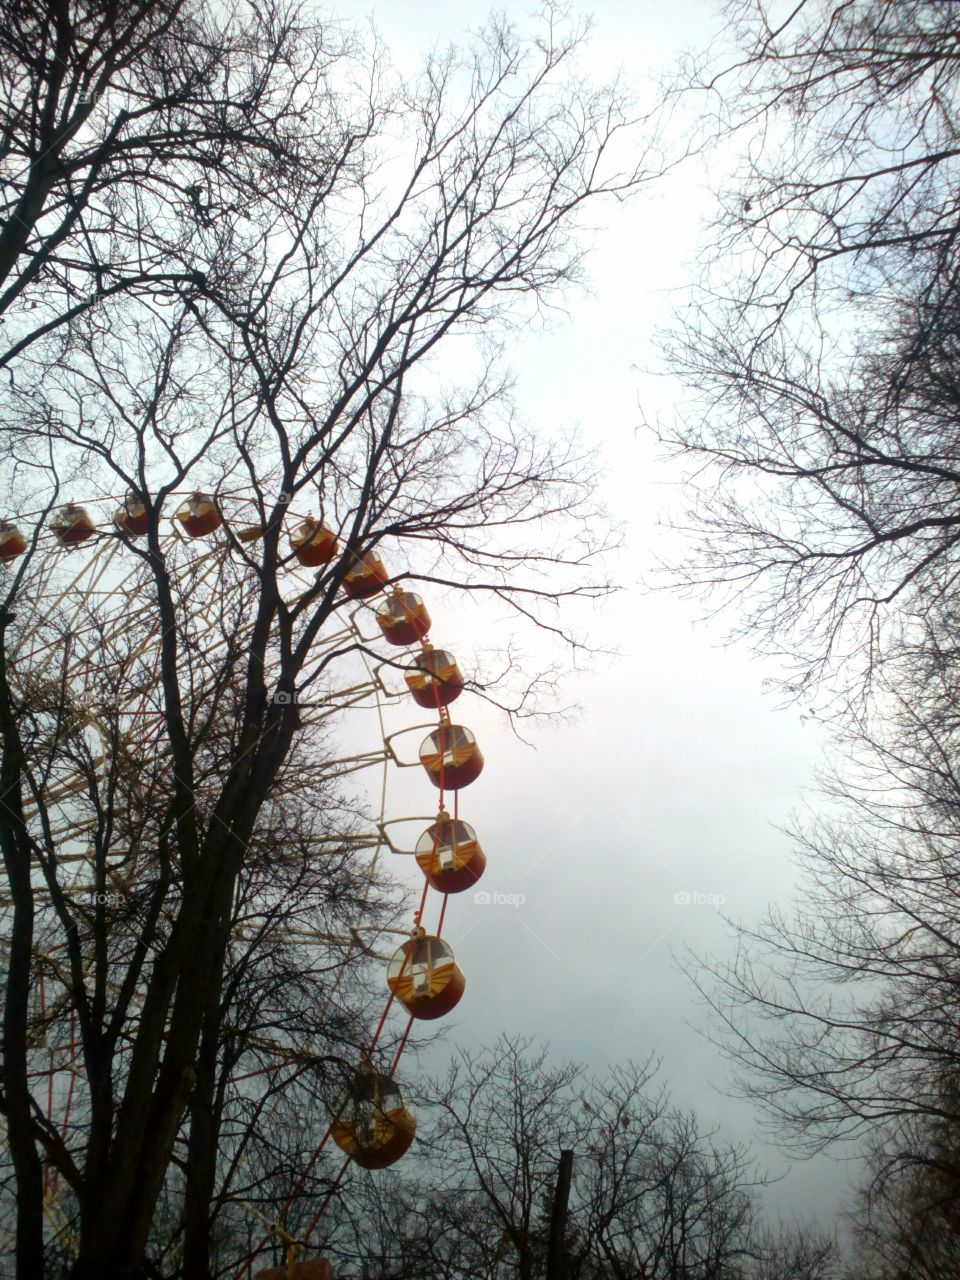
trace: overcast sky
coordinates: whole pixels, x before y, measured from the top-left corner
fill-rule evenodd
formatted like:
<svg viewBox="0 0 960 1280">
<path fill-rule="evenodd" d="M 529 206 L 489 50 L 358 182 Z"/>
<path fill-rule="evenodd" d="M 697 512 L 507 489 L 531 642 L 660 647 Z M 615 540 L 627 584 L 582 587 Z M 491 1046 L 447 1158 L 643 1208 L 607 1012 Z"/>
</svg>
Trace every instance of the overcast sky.
<svg viewBox="0 0 960 1280">
<path fill-rule="evenodd" d="M 468 987 L 440 1056 L 454 1043 L 477 1047 L 506 1030 L 549 1041 L 557 1055 L 578 1058 L 594 1068 L 657 1051 L 676 1103 L 694 1109 L 726 1137 L 750 1140 L 767 1168 L 782 1173 L 789 1165 L 775 1149 L 755 1138 L 755 1114 L 715 1091 L 729 1081 L 728 1066 L 694 1028 L 706 1019 L 675 959 L 685 946 L 728 954 L 732 944 L 719 912 L 751 922 L 769 902 L 787 903 L 795 882 L 788 840 L 777 830 L 800 805 L 824 746 L 815 724 L 801 722 L 799 709 L 779 710 L 762 685 L 773 670 L 744 651 L 723 647 L 724 623 L 696 625 L 697 607 L 639 590 L 640 573 L 664 545 L 657 523 L 678 497 L 649 440 L 638 432 L 641 416 L 669 406 L 676 389 L 639 371 L 654 365 L 653 330 L 668 319 L 691 275 L 701 221 L 712 208 L 702 167 L 693 166 L 621 209 L 611 209 L 589 259 L 591 295 L 570 297 L 570 321 L 510 347 L 522 415 L 544 429 L 573 424 L 603 450 L 610 470 L 605 493 L 613 512 L 626 523 L 627 545 L 616 561 L 623 592 L 587 618 L 598 644 L 619 646 L 622 657 L 567 681 L 564 698 L 583 707 L 578 723 L 535 731 L 533 748 L 517 742 L 496 712 L 466 695 L 457 703 L 457 718 L 475 730 L 488 762 L 483 777 L 461 795 L 461 817 L 475 826 L 489 861 L 482 889 L 524 900 L 517 905 L 478 904 L 469 893 L 450 898 L 445 934 L 454 944 Z M 621 68 L 637 79 L 665 70 L 683 47 L 701 47 L 717 24 L 715 5 L 704 0 L 641 0 L 630 3 L 594 3 L 596 27 L 586 65 L 600 79 Z M 490 6 L 476 0 L 449 5 L 379 0 L 372 13 L 398 68 L 412 70 L 424 50 L 482 22 Z M 773 1214 L 832 1218 L 849 1173 L 824 1159 L 794 1166 L 765 1196 Z M 434 642 L 451 648 L 468 665 L 490 639 L 462 603 L 430 597 Z M 392 773 L 387 816 L 432 812 L 436 794 L 417 770 Z M 678 893 L 723 901 L 677 902 Z M 390 723 L 411 722 L 407 703 Z"/>
</svg>

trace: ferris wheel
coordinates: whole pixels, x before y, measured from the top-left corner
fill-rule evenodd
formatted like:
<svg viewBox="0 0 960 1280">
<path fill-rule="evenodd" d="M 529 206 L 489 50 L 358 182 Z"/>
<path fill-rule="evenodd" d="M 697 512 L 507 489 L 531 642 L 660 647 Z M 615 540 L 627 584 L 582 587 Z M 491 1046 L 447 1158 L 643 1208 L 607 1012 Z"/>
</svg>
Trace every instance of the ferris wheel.
<svg viewBox="0 0 960 1280">
<path fill-rule="evenodd" d="M 408 855 L 422 872 L 422 892 L 412 925 L 392 954 L 376 950 L 393 930 L 358 919 L 342 934 L 277 922 L 275 942 L 342 948 L 345 958 L 362 954 L 386 957 L 382 1015 L 330 1114 L 330 1123 L 278 1218 L 264 1223 L 265 1235 L 235 1274 L 247 1275 L 264 1246 L 277 1239 L 287 1248 L 286 1274 L 306 1278 L 321 1274 L 323 1260 L 297 1260 L 349 1164 L 380 1170 L 400 1159 L 413 1143 L 417 1123 L 394 1076 L 415 1023 L 444 1016 L 464 997 L 465 977 L 442 933 L 447 896 L 473 889 L 487 862 L 475 830 L 459 815 L 459 792 L 480 777 L 485 761 L 471 729 L 451 719 L 450 708 L 466 689 L 454 655 L 431 644 L 432 620 L 424 600 L 392 577 L 376 548 L 351 548 L 336 608 L 336 629 L 322 638 L 312 655 L 317 671 L 347 651 L 360 656 L 359 676 L 315 699 L 297 699 L 303 732 L 360 707 L 376 715 L 379 746 L 328 762 L 338 775 L 380 767 L 379 807 L 371 831 L 339 838 L 368 853 L 368 893 L 383 855 Z M 19 525 L 0 520 L 0 591 L 19 575 L 11 610 L 17 625 L 9 678 L 15 696 L 35 709 L 40 734 L 53 709 L 86 744 L 86 769 L 63 761 L 44 783 L 44 802 L 26 804 L 27 821 L 44 821 L 43 839 L 56 849 L 58 885 L 74 898 L 123 893 L 148 870 L 152 853 L 145 842 L 95 882 L 88 820 L 79 804 L 91 772 L 127 769 L 131 777 L 164 729 L 158 637 L 162 624 L 145 554 L 139 554 L 151 515 L 132 492 L 102 514 L 91 502 L 66 504 L 46 521 L 22 514 Z M 243 644 L 256 577 L 251 551 L 263 533 L 255 501 L 246 494 L 191 492 L 173 495 L 174 512 L 161 518 L 160 542 L 182 633 L 208 665 Z M 52 1132 L 66 1131 L 83 1067 L 57 943 L 40 932 L 36 940 L 31 1075 L 35 1101 Z M 283 600 L 295 603 L 340 554 L 340 538 L 314 515 L 286 512 L 290 552 L 277 577 Z M 422 769 L 438 794 L 437 812 L 407 849 L 395 831 L 416 818 L 386 817 L 387 778 L 400 768 Z M 283 1224 L 300 1188 L 329 1141 L 345 1154 L 340 1173 L 307 1229 L 291 1236 Z M 52 1167 L 45 1174 L 45 1211 L 49 1226 L 69 1253 L 76 1243 L 60 1201 L 57 1173 Z M 264 1074 L 302 1060 L 302 1046 L 279 1040 L 257 1046 L 269 1058 Z M 389 1060 L 381 1060 L 380 1039 L 391 1010 L 402 1011 L 407 1023 Z M 430 713 L 431 718 L 388 733 L 383 709 L 388 706 Z M 7 948 L 12 905 L 5 886 L 0 889 L 0 950 Z M 432 933 L 424 927 L 431 893 L 439 902 Z M 49 892 L 46 879 L 38 873 L 33 884 L 38 898 Z M 417 731 L 422 737 L 415 755 L 403 746 Z M 297 695 L 274 690 L 277 703 Z"/>
</svg>

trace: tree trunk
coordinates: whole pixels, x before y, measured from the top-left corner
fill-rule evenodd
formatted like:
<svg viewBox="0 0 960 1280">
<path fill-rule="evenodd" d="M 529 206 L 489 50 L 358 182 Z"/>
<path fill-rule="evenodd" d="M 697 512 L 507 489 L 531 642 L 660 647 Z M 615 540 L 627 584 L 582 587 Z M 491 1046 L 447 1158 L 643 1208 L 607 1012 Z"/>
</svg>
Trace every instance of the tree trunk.
<svg viewBox="0 0 960 1280">
<path fill-rule="evenodd" d="M 211 1224 L 210 1209 L 215 1191 L 217 1147 L 220 1121 L 216 1087 L 220 1004 L 218 987 L 217 998 L 207 1010 L 197 1065 L 197 1083 L 190 1101 L 190 1129 L 186 1170 L 186 1184 L 184 1210 L 184 1245 L 183 1262 L 185 1275 L 197 1280 L 207 1280 L 210 1274 L 210 1238 Z"/>
</svg>

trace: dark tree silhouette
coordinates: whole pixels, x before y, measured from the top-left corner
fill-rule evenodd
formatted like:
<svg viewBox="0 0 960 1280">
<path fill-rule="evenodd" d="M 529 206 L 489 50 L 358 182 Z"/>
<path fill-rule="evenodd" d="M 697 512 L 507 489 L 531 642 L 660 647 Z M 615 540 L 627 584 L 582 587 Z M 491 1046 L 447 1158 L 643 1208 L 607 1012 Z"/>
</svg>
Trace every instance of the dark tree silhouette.
<svg viewBox="0 0 960 1280">
<path fill-rule="evenodd" d="M 810 0 L 778 13 L 757 0 L 740 0 L 726 7 L 737 53 L 686 70 L 686 85 L 699 91 L 717 137 L 738 142 L 742 159 L 719 204 L 708 271 L 667 345 L 673 366 L 691 393 L 676 422 L 658 428 L 671 451 L 689 464 L 696 501 L 682 524 L 691 539 L 671 570 L 680 583 L 736 604 L 736 632 L 788 660 L 787 690 L 799 695 L 842 668 L 849 686 L 867 680 L 888 628 L 919 600 L 950 596 L 955 580 L 960 523 L 956 377 L 960 134 L 960 16 L 955 5 L 872 1 L 863 5 Z"/>
<path fill-rule="evenodd" d="M 938 623 L 928 613 L 926 639 L 887 657 L 874 673 L 876 705 L 847 721 L 845 749 L 825 782 L 820 810 L 795 828 L 804 881 L 794 911 L 772 910 L 756 927 L 737 926 L 740 947 L 732 963 L 708 963 L 698 982 L 728 1033 L 720 1038 L 744 1070 L 742 1085 L 768 1111 L 780 1139 L 812 1152 L 837 1141 L 869 1139 L 875 1149 L 874 1176 L 893 1180 L 928 1162 L 935 1172 L 940 1156 L 924 1154 L 934 1130 L 944 1143 L 960 1122 L 956 1085 L 960 1063 L 956 1031 L 960 1015 L 956 995 L 960 961 L 957 848 L 960 812 L 957 769 L 957 664 L 953 611 Z"/>
<path fill-rule="evenodd" d="M 659 166 L 618 149 L 630 115 L 619 89 L 589 87 L 574 69 L 582 30 L 548 10 L 531 40 L 496 21 L 463 49 L 433 56 L 408 84 L 340 25 L 316 26 L 291 5 L 233 9 L 196 3 L 14 6 L 0 38 L 7 216 L 0 257 L 6 283 L 2 402 L 8 509 L 27 533 L 27 554 L 5 567 L 0 615 L 0 833 L 9 899 L 1 1096 L 16 1189 L 18 1275 L 42 1275 L 45 1260 L 44 1169 L 68 1188 L 77 1208 L 71 1277 L 136 1276 L 174 1265 L 154 1225 L 160 1200 L 181 1205 L 190 1275 L 203 1275 L 212 1222 L 232 1192 L 212 1193 L 262 1105 L 224 1088 L 232 1069 L 248 1066 L 275 1022 L 321 1038 L 316 1057 L 357 1035 L 314 1008 L 322 952 L 272 974 L 270 948 L 243 941 L 262 911 L 275 929 L 292 891 L 312 901 L 341 876 L 336 851 L 351 827 L 331 822 L 323 862 L 313 862 L 310 807 L 285 808 L 288 796 L 329 795 L 317 720 L 336 710 L 345 672 L 367 646 L 342 628 L 343 581 L 359 553 L 384 553 L 393 575 L 489 594 L 515 614 L 570 639 L 557 606 L 609 590 L 596 559 L 610 542 L 586 456 L 572 440 L 542 439 L 513 414 L 498 343 L 507 325 L 531 321 L 580 277 L 579 231 L 598 198 L 632 194 Z M 118 634 L 93 596 L 77 642 L 75 601 L 59 628 L 48 606 L 87 552 L 59 550 L 47 517 L 67 499 L 114 508 L 129 491 L 146 513 L 144 542 L 111 527 L 94 535 L 124 569 L 130 621 Z M 83 1096 L 71 1132 L 52 1129 L 33 1095 L 35 978 L 53 954 L 47 982 L 58 1022 L 71 1021 Z M 322 518 L 339 540 L 336 556 L 306 582 L 291 575 L 288 513 Z M 208 490 L 228 515 L 208 556 L 168 532 L 175 505 L 194 489 Z M 538 674 L 533 672 L 489 695 L 517 715 L 537 708 Z M 277 1195 L 290 1145 L 261 1141 L 268 1198 Z M 467 374 L 452 378 L 438 358 L 456 336 Z M 76 900 L 78 866 L 96 905 Z"/>
<path fill-rule="evenodd" d="M 453 1276 L 467 1258 L 470 1276 L 529 1279 L 543 1274 L 560 1149 L 575 1151 L 566 1240 L 566 1269 L 570 1277 L 659 1280 L 682 1275 L 709 1277 L 730 1274 L 752 1254 L 753 1188 L 758 1183 L 744 1149 L 719 1143 L 701 1129 L 695 1116 L 675 1110 L 657 1079 L 654 1060 L 613 1069 L 607 1077 L 590 1077 L 575 1063 L 549 1064 L 547 1052 L 523 1040 L 504 1037 L 480 1054 L 460 1053 L 446 1078 L 426 1101 L 434 1115 L 429 1135 L 430 1158 L 444 1170 L 444 1191 L 424 1213 L 423 1235 L 434 1243 L 438 1268 Z"/>
<path fill-rule="evenodd" d="M 685 69 L 684 84 L 709 104 L 712 137 L 740 143 L 737 168 L 721 197 L 703 284 L 668 343 L 675 368 L 691 392 L 675 423 L 660 425 L 660 436 L 693 473 L 688 556 L 673 566 L 674 580 L 736 609 L 735 632 L 784 660 L 783 688 L 834 712 L 841 747 L 817 812 L 795 828 L 804 879 L 795 910 L 773 909 L 757 926 L 737 926 L 739 949 L 731 964 L 708 962 L 697 981 L 720 1018 L 722 1042 L 741 1067 L 743 1089 L 765 1107 L 778 1137 L 809 1152 L 838 1141 L 871 1138 L 876 1186 L 939 1179 L 930 1131 L 956 1132 L 957 929 L 956 593 L 960 531 L 957 352 L 960 321 L 957 178 L 960 155 L 960 13 L 955 5 L 817 0 L 781 7 L 740 0 L 726 7 L 734 47 Z"/>
</svg>

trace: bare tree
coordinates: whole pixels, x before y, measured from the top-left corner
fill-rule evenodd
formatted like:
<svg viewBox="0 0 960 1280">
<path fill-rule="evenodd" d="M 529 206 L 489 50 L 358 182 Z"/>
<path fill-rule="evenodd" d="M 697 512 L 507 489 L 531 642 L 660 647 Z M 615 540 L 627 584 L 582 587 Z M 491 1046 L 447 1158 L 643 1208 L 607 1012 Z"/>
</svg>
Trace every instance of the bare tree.
<svg viewBox="0 0 960 1280">
<path fill-rule="evenodd" d="M 268 852 L 279 845 L 303 865 L 282 801 L 325 775 L 315 721 L 337 711 L 345 673 L 370 647 L 342 626 L 343 581 L 362 555 L 386 554 L 391 576 L 486 592 L 526 619 L 566 636 L 558 605 L 609 589 L 593 562 L 612 539 L 595 503 L 588 459 L 573 441 L 540 439 L 513 414 L 497 336 L 552 304 L 579 276 L 578 232 L 589 204 L 633 192 L 658 166 L 617 155 L 629 109 L 617 87 L 593 89 L 576 78 L 573 59 L 583 32 L 548 10 L 535 38 L 524 41 L 505 22 L 493 23 L 465 49 L 432 56 L 417 79 L 405 84 L 336 27 L 318 28 L 292 8 L 230 13 L 198 4 L 90 9 L 17 9 L 4 46 L 8 154 L 30 161 L 29 175 L 14 180 L 14 226 L 7 238 L 10 298 L 50 316 L 12 332 L 3 397 L 11 505 L 27 532 L 27 554 L 7 567 L 0 621 L 0 835 L 12 911 L 7 942 L 2 1101 L 16 1183 L 19 1275 L 41 1275 L 44 1264 L 44 1163 L 69 1187 L 79 1209 L 74 1277 L 133 1276 L 150 1269 L 151 1222 L 175 1161 L 184 1164 L 190 1265 L 199 1267 L 210 1227 L 211 1139 L 229 1159 L 223 1080 L 256 1046 L 258 1019 L 236 1012 L 250 976 L 268 1022 L 300 982 L 289 1026 L 311 1034 L 309 973 L 287 970 L 273 986 L 264 955 L 239 944 L 251 884 L 272 922 L 292 872 Z M 147 524 L 143 543 L 119 527 L 96 531 L 125 575 L 131 622 L 102 653 L 56 623 L 45 602 L 64 591 L 85 550 L 61 551 L 47 519 L 65 497 L 114 506 L 128 493 Z M 87 1096 L 76 1134 L 51 1128 L 31 1092 L 33 984 L 42 955 L 51 956 Z M 167 531 L 172 508 L 191 490 L 205 490 L 226 517 L 209 557 Z M 337 542 L 329 562 L 305 581 L 288 550 L 289 513 L 320 518 Z M 476 376 L 446 377 L 437 352 L 459 334 Z M 497 698 L 517 713 L 535 709 L 536 672 Z M 100 282 L 98 305 L 73 300 L 74 273 Z M 79 865 L 97 899 L 91 913 L 69 890 Z M 102 121 L 106 143 L 90 137 L 90 121 Z M 100 901 L 117 884 L 119 908 Z"/>
<path fill-rule="evenodd" d="M 321 727 L 295 742 L 249 841 L 230 909 L 230 932 L 218 985 L 213 988 L 192 1067 L 193 1085 L 171 1153 L 165 1192 L 180 1204 L 162 1231 L 152 1222 L 148 1262 L 153 1274 L 205 1274 L 220 1215 L 232 1205 L 265 1221 L 275 1218 L 322 1134 L 298 1130 L 296 1153 L 287 1139 L 290 1114 L 326 1117 L 326 1105 L 367 1036 L 372 1009 L 382 1005 L 382 972 L 370 972 L 365 943 L 348 941 L 358 921 L 370 929 L 397 921 L 383 871 L 370 863 L 352 806 L 337 794 Z M 151 755 L 152 739 L 129 714 L 129 701 L 150 688 L 130 657 L 142 646 L 142 634 L 127 616 L 120 641 L 101 627 L 96 634 L 96 664 L 87 668 L 82 707 L 61 682 L 30 682 L 18 707 L 18 724 L 36 793 L 45 797 L 35 816 L 50 837 L 43 854 L 43 879 L 34 882 L 34 962 L 25 1014 L 35 1126 L 43 1141 L 45 1194 L 62 1178 L 63 1191 L 58 1200 L 58 1243 L 83 1231 L 85 1174 L 101 1128 L 112 1127 L 113 1098 L 126 1084 L 128 1046 L 140 1034 L 146 1010 L 144 961 L 169 942 L 177 901 L 188 882 L 180 867 L 163 868 L 152 848 L 164 848 L 154 790 L 164 769 Z M 212 698 L 209 649 L 179 667 L 209 716 L 193 738 L 199 811 L 209 802 L 209 786 L 236 689 Z M 94 1054 L 78 1035 L 95 1013 L 74 998 L 73 969 L 81 964 L 92 1002 L 102 1001 L 104 1022 Z M 37 653 L 65 652 L 71 636 L 56 614 L 49 630 L 24 628 Z M 314 1199 L 329 1181 L 325 1167 L 304 1183 L 304 1197 Z M 64 1075 L 79 1073 L 64 1102 Z M 219 580 L 223 606 L 230 595 L 225 574 Z M 247 1251 L 234 1249 L 229 1259 L 234 1270 Z"/>
<path fill-rule="evenodd" d="M 853 684 L 868 678 L 887 628 L 922 598 L 951 596 L 960 518 L 955 422 L 958 404 L 956 380 L 960 21 L 956 6 L 879 0 L 856 4 L 811 0 L 792 6 L 737 0 L 725 8 L 736 47 L 686 68 L 685 79 L 719 138 L 739 144 L 740 164 L 720 198 L 707 271 L 667 344 L 674 369 L 690 390 L 676 422 L 659 427 L 660 438 L 689 466 L 695 501 L 682 524 L 690 539 L 670 571 L 696 593 L 709 589 L 736 607 L 735 631 L 788 660 L 787 689 L 798 695 L 841 667 Z"/>
<path fill-rule="evenodd" d="M 656 1063 L 630 1064 L 593 1077 L 572 1063 L 551 1064 L 548 1052 L 523 1039 L 504 1037 L 478 1054 L 458 1053 L 445 1079 L 432 1082 L 422 1097 L 421 1153 L 389 1179 L 354 1178 L 335 1196 L 325 1221 L 324 1251 L 334 1260 L 337 1273 L 349 1277 L 442 1277 L 446 1280 L 501 1280 L 544 1273 L 560 1144 L 575 1144 L 569 1215 L 564 1235 L 564 1274 L 571 1280 L 819 1280 L 841 1275 L 842 1263 L 835 1242 L 810 1227 L 765 1225 L 755 1196 L 760 1183 L 743 1148 L 718 1143 L 691 1115 L 674 1109 L 656 1078 Z"/>
<path fill-rule="evenodd" d="M 444 1195 L 427 1212 L 440 1255 L 452 1240 L 457 1242 L 456 1261 L 465 1256 L 473 1261 L 468 1275 L 532 1277 L 543 1272 L 560 1149 L 575 1150 L 566 1245 L 568 1275 L 572 1277 L 609 1277 L 613 1280 L 664 1280 L 681 1276 L 709 1278 L 732 1275 L 751 1253 L 754 1178 L 746 1153 L 740 1147 L 716 1144 L 691 1115 L 676 1111 L 655 1081 L 655 1062 L 613 1069 L 607 1078 L 590 1078 L 576 1064 L 549 1065 L 546 1051 L 505 1037 L 479 1055 L 460 1054 L 432 1103 L 437 1112 L 429 1137 L 431 1157 L 444 1169 Z M 463 1201 L 475 1207 L 465 1216 Z"/>
<path fill-rule="evenodd" d="M 764 1230 L 757 1231 L 755 1264 L 749 1273 L 752 1280 L 830 1280 L 839 1275 L 848 1275 L 835 1240 L 825 1233 L 806 1227 L 782 1227 L 778 1231 Z"/>
<path fill-rule="evenodd" d="M 888 1139 L 876 1141 L 868 1162 L 867 1175 L 853 1218 L 853 1231 L 864 1266 L 864 1275 L 907 1275 L 922 1280 L 944 1280 L 955 1274 L 960 1260 L 960 1170 L 957 1159 L 956 1137 L 948 1124 L 922 1119 L 909 1126 L 901 1125 L 896 1148 Z"/>
<path fill-rule="evenodd" d="M 323 188 L 337 152 L 358 142 L 339 119 L 327 74 L 351 50 L 342 30 L 323 31 L 291 5 L 242 6 L 233 15 L 210 4 L 169 0 L 158 3 L 29 3 L 13 0 L 5 6 L 0 48 L 0 164 L 4 226 L 0 238 L 0 313 L 7 327 L 0 365 L 14 365 L 20 353 L 112 297 L 133 295 L 161 306 L 203 284 L 212 263 L 197 233 L 223 215 L 255 210 L 265 218 L 283 219 L 308 186 Z M 322 115 L 329 149 L 302 145 L 299 130 Z"/>
<path fill-rule="evenodd" d="M 957 919 L 956 660 L 958 489 L 956 348 L 958 331 L 958 15 L 954 5 L 817 0 L 790 6 L 747 0 L 726 6 L 736 51 L 687 67 L 685 84 L 711 103 L 713 136 L 742 141 L 737 169 L 720 198 L 706 278 L 670 341 L 675 368 L 691 387 L 691 400 L 660 436 L 692 467 L 695 498 L 687 525 L 692 554 L 673 569 L 687 588 L 713 591 L 739 609 L 736 631 L 787 660 L 786 691 L 831 697 L 841 746 L 815 814 L 794 827 L 805 882 L 793 911 L 773 907 L 757 926 L 737 926 L 738 950 L 732 963 L 708 961 L 698 981 L 720 1019 L 720 1039 L 740 1066 L 742 1087 L 766 1109 L 777 1137 L 810 1152 L 844 1139 L 872 1142 L 874 1189 L 936 1183 L 944 1175 L 929 1134 L 956 1132 Z"/>
<path fill-rule="evenodd" d="M 957 668 L 952 659 L 955 614 L 949 613 L 936 628 L 933 614 L 926 616 L 927 640 L 888 657 L 874 677 L 878 704 L 847 726 L 846 750 L 825 790 L 826 805 L 795 830 L 805 880 L 793 913 L 774 909 L 755 927 L 737 926 L 738 950 L 733 962 L 707 962 L 697 982 L 721 1019 L 721 1040 L 742 1069 L 742 1087 L 768 1111 L 779 1139 L 811 1152 L 837 1141 L 869 1139 L 878 1153 L 874 1176 L 896 1178 L 928 1162 L 935 1173 L 940 1157 L 929 1152 L 930 1129 L 955 1135 L 958 1123 L 957 985 L 960 972 L 957 845 L 960 810 L 957 770 Z"/>
</svg>

